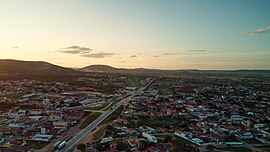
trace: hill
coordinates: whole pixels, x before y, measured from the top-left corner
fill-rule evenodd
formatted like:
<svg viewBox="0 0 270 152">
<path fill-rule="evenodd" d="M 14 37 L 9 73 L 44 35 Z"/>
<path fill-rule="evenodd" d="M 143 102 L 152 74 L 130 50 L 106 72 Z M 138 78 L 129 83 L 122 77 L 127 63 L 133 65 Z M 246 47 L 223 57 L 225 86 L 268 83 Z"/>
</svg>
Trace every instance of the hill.
<svg viewBox="0 0 270 152">
<path fill-rule="evenodd" d="M 89 72 L 115 72 L 119 71 L 119 69 L 106 65 L 92 65 L 79 69 L 80 71 Z"/>
<path fill-rule="evenodd" d="M 160 75 L 158 74 L 181 75 L 185 75 L 204 76 L 270 76 L 270 70 L 196 70 L 192 69 L 182 70 L 166 70 L 156 69 L 138 68 L 132 69 L 116 68 L 106 65 L 92 65 L 79 69 L 80 71 L 89 72 L 96 72 L 111 73 L 130 74 L 155 74 Z"/>
<path fill-rule="evenodd" d="M 33 75 L 74 75 L 82 73 L 80 72 L 70 68 L 67 68 L 51 64 L 46 62 L 40 61 L 27 61 L 9 60 L 0 60 L 0 74 L 14 74 Z"/>
<path fill-rule="evenodd" d="M 149 69 L 141 68 L 130 69 L 122 68 L 117 68 L 106 65 L 92 65 L 85 67 L 78 70 L 85 72 L 94 72 L 111 73 L 128 74 L 156 74 L 161 72 L 162 71 L 166 71 L 164 70 Z"/>
</svg>

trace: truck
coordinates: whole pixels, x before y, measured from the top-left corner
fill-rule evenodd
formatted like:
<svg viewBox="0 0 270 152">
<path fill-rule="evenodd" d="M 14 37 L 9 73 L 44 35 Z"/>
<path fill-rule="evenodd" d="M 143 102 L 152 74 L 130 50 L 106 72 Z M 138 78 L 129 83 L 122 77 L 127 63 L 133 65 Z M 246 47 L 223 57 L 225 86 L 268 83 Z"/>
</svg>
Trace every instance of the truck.
<svg viewBox="0 0 270 152">
<path fill-rule="evenodd" d="M 57 149 L 59 150 L 63 148 L 66 144 L 66 141 L 63 141 L 58 145 Z"/>
<path fill-rule="evenodd" d="M 51 149 L 56 150 L 59 145 L 62 141 L 56 141 L 58 142 L 54 143 Z"/>
</svg>

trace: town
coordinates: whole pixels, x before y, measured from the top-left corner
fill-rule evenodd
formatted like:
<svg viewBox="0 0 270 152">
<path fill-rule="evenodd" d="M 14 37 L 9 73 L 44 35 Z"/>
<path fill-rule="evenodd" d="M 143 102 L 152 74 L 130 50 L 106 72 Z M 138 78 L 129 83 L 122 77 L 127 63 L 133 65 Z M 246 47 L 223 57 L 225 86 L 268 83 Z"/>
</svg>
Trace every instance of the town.
<svg viewBox="0 0 270 152">
<path fill-rule="evenodd" d="M 0 81 L 1 125 L 0 143 L 2 151 L 73 151 L 161 151 L 200 151 L 240 149 L 266 151 L 270 143 L 269 123 L 270 119 L 269 104 L 270 97 L 269 92 L 255 91 L 249 86 L 231 80 L 219 79 L 212 81 L 212 79 L 174 78 L 127 76 L 119 75 L 98 77 L 95 75 L 77 78 L 70 82 L 27 80 L 18 80 Z M 74 141 L 75 141 L 70 150 L 68 144 Z M 76 134 L 80 135 L 78 140 Z"/>
</svg>

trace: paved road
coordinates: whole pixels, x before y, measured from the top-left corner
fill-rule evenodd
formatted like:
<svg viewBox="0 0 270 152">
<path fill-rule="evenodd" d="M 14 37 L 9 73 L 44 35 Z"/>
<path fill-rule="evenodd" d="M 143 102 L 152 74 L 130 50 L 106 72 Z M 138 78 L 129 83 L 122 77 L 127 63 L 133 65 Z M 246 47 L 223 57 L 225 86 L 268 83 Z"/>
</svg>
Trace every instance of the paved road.
<svg viewBox="0 0 270 152">
<path fill-rule="evenodd" d="M 124 98 L 110 109 L 101 114 L 99 118 L 98 118 L 80 132 L 67 142 L 66 146 L 60 150 L 57 151 L 59 152 L 69 152 L 73 150 L 80 141 L 84 138 L 92 131 L 104 120 L 110 115 L 118 108 L 122 105 L 123 105 L 131 100 L 134 96 L 143 92 L 148 86 L 152 84 L 152 82 L 156 79 L 153 79 L 153 80 L 143 87 L 142 87 L 137 91 L 130 93 L 130 95 Z"/>
</svg>

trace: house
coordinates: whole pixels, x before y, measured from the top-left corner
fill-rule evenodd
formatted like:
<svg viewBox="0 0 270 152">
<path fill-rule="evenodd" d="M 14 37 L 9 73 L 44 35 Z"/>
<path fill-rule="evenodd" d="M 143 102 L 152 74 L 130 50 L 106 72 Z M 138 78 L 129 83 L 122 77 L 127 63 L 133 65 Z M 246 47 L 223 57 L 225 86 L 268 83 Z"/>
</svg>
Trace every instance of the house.
<svg viewBox="0 0 270 152">
<path fill-rule="evenodd" d="M 17 113 L 19 116 L 25 116 L 27 111 L 28 110 L 19 109 Z"/>
<path fill-rule="evenodd" d="M 156 133 L 157 131 L 153 128 L 146 126 L 142 126 L 138 128 L 140 129 L 139 130 L 142 132 L 144 132 L 150 134 Z"/>
<path fill-rule="evenodd" d="M 137 87 L 126 87 L 125 89 L 129 91 L 133 91 L 137 90 Z"/>
<path fill-rule="evenodd" d="M 107 138 L 102 138 L 101 141 L 101 143 L 105 143 L 113 141 L 113 137 L 105 137 Z"/>
<path fill-rule="evenodd" d="M 37 134 L 33 136 L 32 139 L 32 140 L 37 141 L 46 141 L 46 142 L 50 141 L 53 137 L 53 135 L 41 134 Z"/>
<path fill-rule="evenodd" d="M 62 115 L 57 113 L 52 113 L 49 117 L 50 120 L 54 121 L 61 120 L 62 119 Z"/>
<path fill-rule="evenodd" d="M 239 137 L 241 139 L 253 139 L 254 137 L 254 135 L 253 134 L 249 132 L 242 131 L 236 136 Z"/>
<path fill-rule="evenodd" d="M 204 143 L 204 141 L 198 138 L 192 138 L 191 141 L 196 144 L 199 145 L 205 144 Z"/>
<path fill-rule="evenodd" d="M 258 130 L 267 131 L 269 129 L 267 125 L 265 124 L 255 124 L 254 127 L 257 131 Z"/>
<path fill-rule="evenodd" d="M 150 142 L 157 143 L 157 138 L 154 136 L 150 134 L 143 132 L 142 135 L 144 137 Z"/>
<path fill-rule="evenodd" d="M 53 122 L 53 125 L 55 129 L 59 129 L 66 130 L 68 126 L 68 123 L 63 121 L 56 121 L 58 122 Z"/>
<path fill-rule="evenodd" d="M 239 115 L 232 115 L 231 118 L 232 123 L 241 123 L 243 121 L 243 117 Z"/>
<path fill-rule="evenodd" d="M 130 148 L 130 150 L 136 150 L 139 145 L 140 141 L 138 138 L 135 138 L 127 140 L 127 142 Z"/>
</svg>

